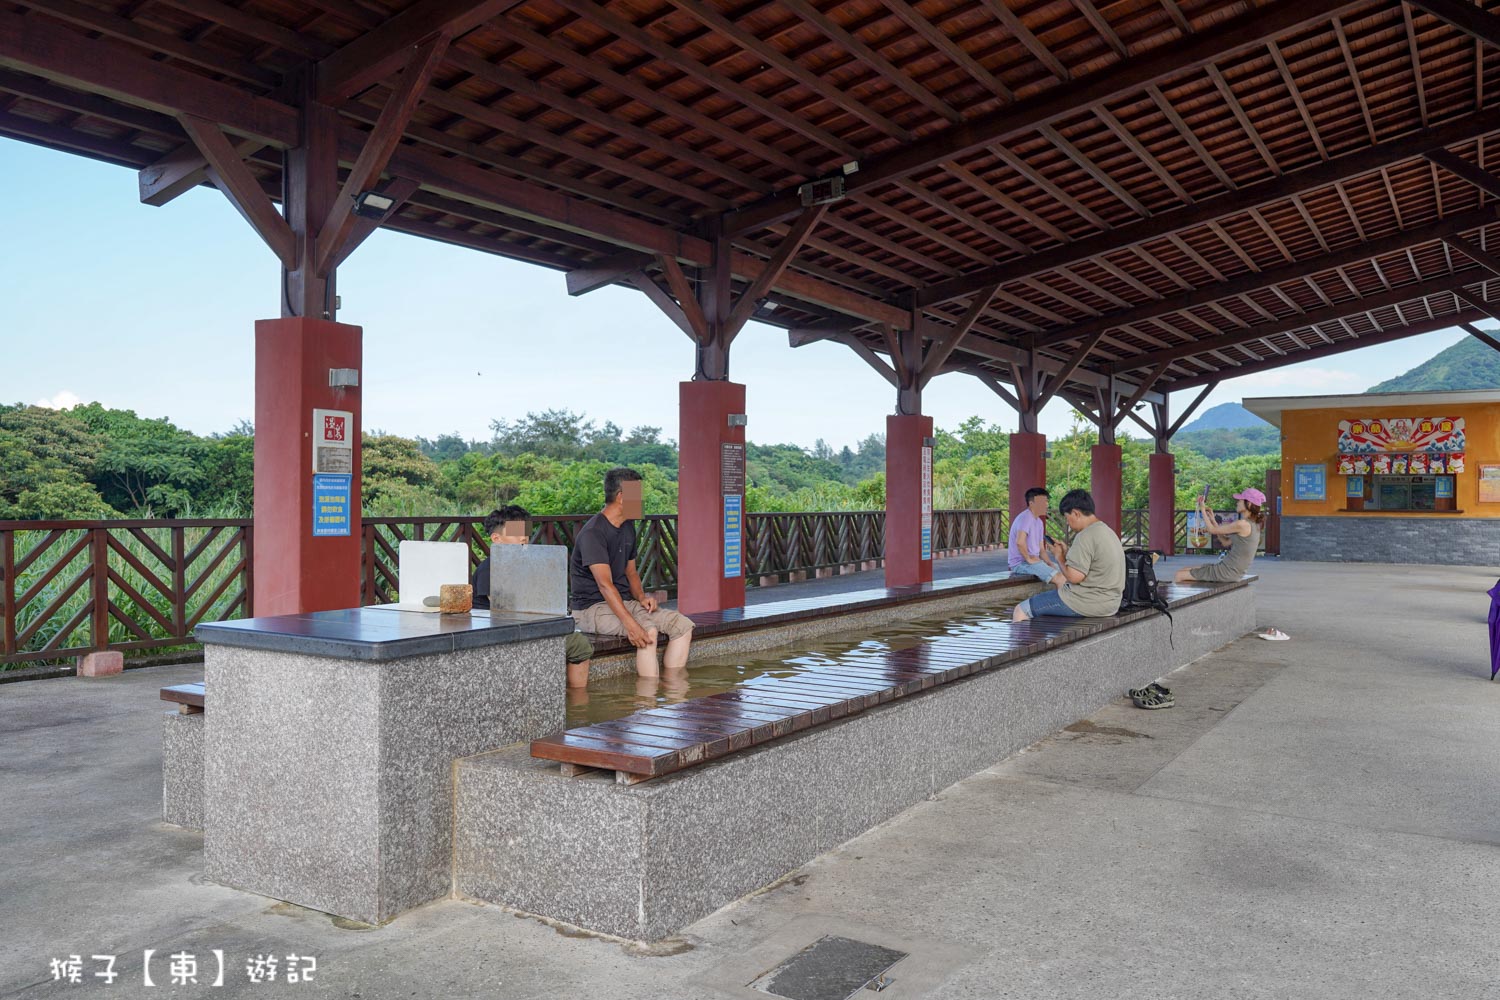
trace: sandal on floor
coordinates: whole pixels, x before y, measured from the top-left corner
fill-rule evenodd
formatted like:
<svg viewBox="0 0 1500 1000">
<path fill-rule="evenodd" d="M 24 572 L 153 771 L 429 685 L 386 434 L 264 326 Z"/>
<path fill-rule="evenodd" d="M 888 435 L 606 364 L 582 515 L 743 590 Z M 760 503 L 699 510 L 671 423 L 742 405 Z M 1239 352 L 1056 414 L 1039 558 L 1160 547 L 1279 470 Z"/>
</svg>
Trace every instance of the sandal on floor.
<svg viewBox="0 0 1500 1000">
<path fill-rule="evenodd" d="M 1147 686 L 1145 690 L 1153 691 L 1164 697 L 1171 698 L 1172 694 L 1171 690 L 1157 682 L 1153 682 Z"/>
<path fill-rule="evenodd" d="M 1278 629 L 1273 628 L 1258 634 L 1260 638 L 1270 641 L 1287 641 L 1291 637 Z"/>
</svg>

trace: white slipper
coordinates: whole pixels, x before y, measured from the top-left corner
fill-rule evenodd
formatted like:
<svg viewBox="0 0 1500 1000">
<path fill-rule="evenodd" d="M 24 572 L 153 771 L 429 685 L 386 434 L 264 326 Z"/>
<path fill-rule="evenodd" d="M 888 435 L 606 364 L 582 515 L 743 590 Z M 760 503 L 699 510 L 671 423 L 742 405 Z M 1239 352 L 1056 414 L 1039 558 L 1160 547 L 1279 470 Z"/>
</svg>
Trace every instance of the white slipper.
<svg viewBox="0 0 1500 1000">
<path fill-rule="evenodd" d="M 1291 637 L 1277 629 L 1273 628 L 1265 632 L 1257 634 L 1260 638 L 1270 641 L 1287 641 Z"/>
</svg>

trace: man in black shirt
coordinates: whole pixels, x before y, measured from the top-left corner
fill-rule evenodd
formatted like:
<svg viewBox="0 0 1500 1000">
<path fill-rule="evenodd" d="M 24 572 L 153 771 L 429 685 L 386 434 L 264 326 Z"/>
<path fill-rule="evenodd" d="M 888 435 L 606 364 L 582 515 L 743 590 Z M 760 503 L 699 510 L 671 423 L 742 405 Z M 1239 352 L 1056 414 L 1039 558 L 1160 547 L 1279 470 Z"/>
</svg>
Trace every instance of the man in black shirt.
<svg viewBox="0 0 1500 1000">
<path fill-rule="evenodd" d="M 529 512 L 516 505 L 508 505 L 492 511 L 484 520 L 483 527 L 492 544 L 527 544 L 530 536 Z M 567 683 L 568 688 L 586 688 L 593 650 L 592 644 L 582 633 L 575 631 L 565 637 L 565 652 Z M 478 565 L 472 578 L 472 602 L 475 609 L 490 610 L 491 558 L 487 555 Z M 505 534 L 506 524 L 518 524 L 522 527 L 518 534 Z"/>
<path fill-rule="evenodd" d="M 657 600 L 644 592 L 634 561 L 636 534 L 633 520 L 641 516 L 639 505 L 640 474 L 628 468 L 609 469 L 604 479 L 605 507 L 586 522 L 576 535 L 570 561 L 570 609 L 583 632 L 626 637 L 637 649 L 637 672 L 642 677 L 658 677 L 657 645 L 660 632 L 669 637 L 663 664 L 669 670 L 685 668 L 694 623 L 679 613 L 659 607 Z"/>
</svg>

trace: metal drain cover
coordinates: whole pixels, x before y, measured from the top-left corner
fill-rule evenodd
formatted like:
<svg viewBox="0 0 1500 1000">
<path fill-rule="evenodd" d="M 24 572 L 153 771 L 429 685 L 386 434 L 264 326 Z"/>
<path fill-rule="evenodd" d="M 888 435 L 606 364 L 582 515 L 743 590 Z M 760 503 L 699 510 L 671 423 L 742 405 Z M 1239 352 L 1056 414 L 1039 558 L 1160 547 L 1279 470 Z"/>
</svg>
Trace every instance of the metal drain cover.
<svg viewBox="0 0 1500 1000">
<path fill-rule="evenodd" d="M 848 1000 L 872 982 L 883 976 L 892 966 L 907 957 L 907 953 L 842 937 L 825 935 L 748 984 L 751 988 L 789 1000 Z"/>
</svg>

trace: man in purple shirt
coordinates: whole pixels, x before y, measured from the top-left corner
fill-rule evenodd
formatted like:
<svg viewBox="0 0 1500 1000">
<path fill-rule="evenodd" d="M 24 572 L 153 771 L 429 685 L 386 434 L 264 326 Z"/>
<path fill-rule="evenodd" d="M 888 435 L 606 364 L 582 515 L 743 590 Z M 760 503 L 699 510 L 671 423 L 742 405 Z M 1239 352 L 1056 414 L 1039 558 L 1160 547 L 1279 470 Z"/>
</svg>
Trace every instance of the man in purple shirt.
<svg viewBox="0 0 1500 1000">
<path fill-rule="evenodd" d="M 1028 574 L 1045 583 L 1051 583 L 1059 571 L 1046 544 L 1047 538 L 1045 520 L 1049 511 L 1050 497 L 1045 488 L 1035 487 L 1025 492 L 1026 508 L 1014 516 L 1009 535 L 1009 566 L 1012 577 Z"/>
</svg>

